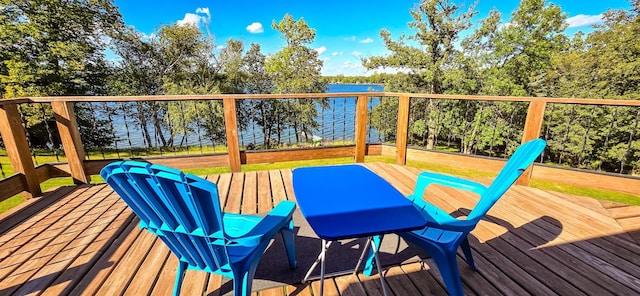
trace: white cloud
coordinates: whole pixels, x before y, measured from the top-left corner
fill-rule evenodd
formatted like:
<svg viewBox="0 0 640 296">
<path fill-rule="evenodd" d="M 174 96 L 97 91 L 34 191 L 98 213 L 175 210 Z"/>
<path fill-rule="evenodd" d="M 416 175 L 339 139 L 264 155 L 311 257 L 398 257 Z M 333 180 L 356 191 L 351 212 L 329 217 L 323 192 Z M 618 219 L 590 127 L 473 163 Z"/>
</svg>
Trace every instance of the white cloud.
<svg viewBox="0 0 640 296">
<path fill-rule="evenodd" d="M 325 62 L 330 60 L 330 58 L 329 57 L 325 57 L 324 59 L 323 57 L 323 61 L 325 61 Z"/>
<path fill-rule="evenodd" d="M 200 22 L 200 16 L 190 13 L 186 13 L 184 18 L 181 20 L 177 21 L 177 25 L 183 26 L 184 25 L 189 25 L 198 26 Z"/>
<path fill-rule="evenodd" d="M 364 67 L 360 64 L 353 63 L 349 61 L 345 61 L 347 62 L 343 62 L 342 67 L 344 69 L 355 69 L 362 68 Z"/>
<path fill-rule="evenodd" d="M 198 8 L 197 7 L 195 15 L 194 13 L 186 13 L 184 18 L 181 20 L 177 21 L 177 25 L 192 25 L 197 27 L 201 24 L 207 24 L 210 22 L 211 18 L 209 8 Z"/>
<path fill-rule="evenodd" d="M 320 47 L 315 49 L 315 51 L 319 54 L 317 55 L 322 55 L 325 51 L 326 53 L 327 48 L 324 46 Z"/>
<path fill-rule="evenodd" d="M 368 43 L 372 43 L 373 41 L 373 39 L 371 38 L 365 38 L 367 39 L 360 40 L 359 43 L 367 44 Z"/>
<path fill-rule="evenodd" d="M 148 35 L 144 33 L 140 33 L 142 34 L 141 36 L 141 40 L 148 41 L 155 39 L 156 37 L 155 33 L 152 33 Z"/>
<path fill-rule="evenodd" d="M 358 51 L 354 51 L 353 50 L 352 55 L 356 57 L 360 57 L 362 54 L 362 53 Z"/>
<path fill-rule="evenodd" d="M 196 11 L 196 13 L 200 13 L 205 14 L 210 18 L 210 13 L 209 8 L 197 8 Z"/>
<path fill-rule="evenodd" d="M 247 26 L 246 29 L 249 32 L 253 34 L 263 33 L 264 31 L 263 25 L 259 22 L 253 22 L 253 23 Z"/>
<path fill-rule="evenodd" d="M 342 50 L 341 52 L 334 52 L 333 51 L 332 56 L 339 56 L 343 55 L 343 54 Z"/>
<path fill-rule="evenodd" d="M 352 37 L 345 37 L 344 40 L 347 41 L 356 41 L 356 37 L 354 36 L 350 36 Z"/>
<path fill-rule="evenodd" d="M 585 26 L 592 25 L 601 22 L 603 17 L 603 14 L 595 15 L 589 15 L 579 14 L 577 15 L 569 18 L 565 21 L 568 23 L 568 28 L 580 27 Z"/>
</svg>

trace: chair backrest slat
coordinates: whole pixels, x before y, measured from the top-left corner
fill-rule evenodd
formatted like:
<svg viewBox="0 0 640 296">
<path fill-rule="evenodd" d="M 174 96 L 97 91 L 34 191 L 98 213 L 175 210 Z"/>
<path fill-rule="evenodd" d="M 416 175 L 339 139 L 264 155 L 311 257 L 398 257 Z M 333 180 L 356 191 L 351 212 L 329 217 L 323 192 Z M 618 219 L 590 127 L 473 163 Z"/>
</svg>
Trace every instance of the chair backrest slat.
<svg viewBox="0 0 640 296">
<path fill-rule="evenodd" d="M 514 153 L 503 167 L 498 175 L 480 198 L 478 202 L 467 218 L 469 220 L 476 220 L 478 221 L 484 217 L 489 210 L 497 201 L 515 182 L 540 154 L 544 149 L 546 145 L 545 141 L 541 139 L 535 139 L 525 143 L 518 147 Z"/>
<path fill-rule="evenodd" d="M 203 270 L 214 271 L 228 264 L 229 260 L 226 247 L 222 219 L 222 215 L 217 188 L 215 184 L 193 175 L 185 174 L 177 170 L 145 163 L 129 161 L 111 163 L 102 170 L 101 175 L 132 209 L 141 220 L 141 225 L 159 236 L 172 252 L 181 260 L 192 266 L 196 266 Z"/>
</svg>

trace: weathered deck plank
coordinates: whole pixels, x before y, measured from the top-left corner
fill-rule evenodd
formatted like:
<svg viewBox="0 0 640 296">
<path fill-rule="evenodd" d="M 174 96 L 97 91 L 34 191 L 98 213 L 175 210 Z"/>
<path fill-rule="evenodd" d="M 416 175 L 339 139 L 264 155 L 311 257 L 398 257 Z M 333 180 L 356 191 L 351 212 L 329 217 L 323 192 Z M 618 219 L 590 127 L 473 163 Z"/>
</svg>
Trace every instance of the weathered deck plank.
<svg viewBox="0 0 640 296">
<path fill-rule="evenodd" d="M 459 253 L 458 261 L 466 295 L 520 295 L 537 294 L 554 295 L 631 295 L 640 293 L 640 247 L 627 231 L 632 230 L 640 219 L 640 208 L 596 201 L 524 187 L 514 186 L 472 233 L 470 240 L 478 271 L 472 271 Z M 0 217 L 4 231 L 0 236 L 0 294 L 85 295 L 171 295 L 178 261 L 156 237 L 137 228 L 137 219 L 105 184 L 64 190 L 44 207 L 31 211 L 34 216 L 18 219 L 14 216 Z M 212 175 L 206 178 L 218 184 L 221 204 L 228 212 L 265 213 L 281 200 L 295 200 L 292 185 L 292 170 L 285 169 L 259 172 Z M 395 295 L 447 295 L 439 273 L 432 260 L 428 259 L 423 262 L 388 267 L 383 270 L 389 286 Z M 378 274 L 368 278 L 359 274 L 330 277 L 325 282 L 325 295 L 382 295 Z M 424 198 L 450 212 L 465 216 L 478 199 L 476 195 L 440 187 L 432 187 Z M 183 295 L 201 294 L 222 295 L 230 290 L 228 279 L 202 272 L 188 271 L 182 289 Z M 405 195 L 411 194 L 419 169 L 380 163 L 366 165 L 387 180 Z M 251 295 L 318 295 L 319 281 L 308 284 L 289 285 L 255 292 Z M 19 223 L 10 227 L 3 223 Z"/>
</svg>

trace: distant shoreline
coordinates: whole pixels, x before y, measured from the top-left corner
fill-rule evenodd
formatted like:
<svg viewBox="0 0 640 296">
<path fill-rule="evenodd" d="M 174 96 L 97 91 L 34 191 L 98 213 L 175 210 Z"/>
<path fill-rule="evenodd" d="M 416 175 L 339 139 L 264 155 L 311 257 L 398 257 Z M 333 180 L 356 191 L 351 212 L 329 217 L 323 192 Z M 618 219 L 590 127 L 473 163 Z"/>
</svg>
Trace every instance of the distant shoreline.
<svg viewBox="0 0 640 296">
<path fill-rule="evenodd" d="M 384 86 L 384 84 L 380 83 L 329 83 L 327 84 L 338 85 L 371 85 Z"/>
<path fill-rule="evenodd" d="M 360 83 L 356 82 L 348 83 L 340 83 L 336 82 L 336 83 L 331 82 L 326 84 L 337 85 L 371 85 L 380 86 L 384 86 L 384 83 Z"/>
</svg>

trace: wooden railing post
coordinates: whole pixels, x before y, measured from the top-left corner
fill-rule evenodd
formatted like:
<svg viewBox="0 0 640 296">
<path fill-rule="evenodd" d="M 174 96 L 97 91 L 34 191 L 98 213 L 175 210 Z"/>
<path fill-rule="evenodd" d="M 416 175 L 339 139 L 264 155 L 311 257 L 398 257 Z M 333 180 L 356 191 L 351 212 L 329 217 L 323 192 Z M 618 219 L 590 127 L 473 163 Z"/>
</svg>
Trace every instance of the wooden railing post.
<svg viewBox="0 0 640 296">
<path fill-rule="evenodd" d="M 241 172 L 240 146 L 239 144 L 236 109 L 236 105 L 235 98 L 223 98 L 224 113 L 227 144 L 228 153 L 229 161 L 229 165 L 232 172 Z"/>
<path fill-rule="evenodd" d="M 60 101 L 53 101 L 51 104 L 61 140 L 70 171 L 75 184 L 86 184 L 90 183 L 90 178 L 85 169 L 84 162 L 85 154 L 73 107 L 74 103 L 72 102 Z"/>
<path fill-rule="evenodd" d="M 366 133 L 367 127 L 368 105 L 368 96 L 362 95 L 357 97 L 356 117 L 355 140 L 356 145 L 355 152 L 355 163 L 363 163 L 364 161 L 366 150 Z"/>
<path fill-rule="evenodd" d="M 537 100 L 535 101 L 531 101 L 528 110 L 523 132 L 522 143 L 524 143 L 533 139 L 539 138 L 544 116 L 544 112 L 546 107 L 546 102 L 541 100 Z M 532 173 L 533 165 L 532 163 L 516 182 L 517 185 L 521 185 L 528 186 L 531 175 Z"/>
<path fill-rule="evenodd" d="M 23 174 L 26 185 L 26 190 L 23 194 L 24 199 L 28 199 L 42 195 L 39 181 L 31 155 L 28 143 L 18 110 L 16 103 L 4 104 L 0 105 L 0 134 L 4 143 L 10 162 L 15 173 Z"/>
<path fill-rule="evenodd" d="M 407 95 L 399 95 L 398 118 L 396 136 L 396 164 L 402 165 L 406 165 L 407 146 L 408 140 L 409 115 L 410 103 L 410 97 Z"/>
</svg>

